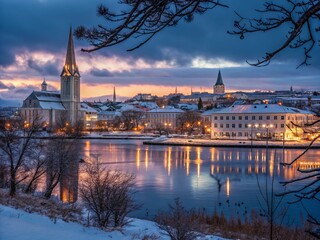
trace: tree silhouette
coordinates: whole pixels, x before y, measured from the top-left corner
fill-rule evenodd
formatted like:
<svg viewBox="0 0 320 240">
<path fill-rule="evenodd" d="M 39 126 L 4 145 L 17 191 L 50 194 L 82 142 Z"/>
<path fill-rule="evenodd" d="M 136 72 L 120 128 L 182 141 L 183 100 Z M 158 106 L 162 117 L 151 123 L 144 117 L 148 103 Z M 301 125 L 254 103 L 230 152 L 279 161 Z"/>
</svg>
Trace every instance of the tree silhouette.
<svg viewBox="0 0 320 240">
<path fill-rule="evenodd" d="M 116 13 L 102 4 L 98 6 L 97 11 L 98 16 L 103 18 L 106 22 L 107 26 L 99 25 L 89 28 L 80 25 L 75 31 L 75 36 L 79 39 L 86 39 L 92 47 L 84 49 L 81 51 L 90 52 L 116 45 L 130 39 L 142 39 L 139 43 L 127 50 L 130 51 L 134 50 L 145 44 L 157 34 L 165 28 L 175 26 L 183 20 L 190 22 L 193 20 L 195 15 L 203 14 L 212 9 L 218 7 L 229 7 L 217 0 L 161 0 L 157 1 L 143 0 L 131 1 L 133 0 L 121 0 L 118 4 L 124 7 Z M 267 53 L 265 57 L 255 63 L 248 63 L 254 66 L 263 66 L 268 65 L 275 56 L 285 49 L 290 48 L 296 49 L 300 48 L 304 48 L 304 59 L 299 66 L 304 65 L 308 65 L 311 57 L 311 53 L 315 46 L 320 46 L 316 42 L 320 28 L 318 22 L 320 19 L 320 4 L 319 0 L 300 0 L 296 1 L 288 0 L 287 1 L 265 2 L 263 10 L 255 10 L 264 17 L 254 18 L 246 18 L 237 13 L 238 19 L 234 21 L 234 26 L 236 30 L 229 31 L 230 34 L 240 35 L 241 40 L 247 34 L 258 32 L 267 32 L 276 29 L 280 29 L 289 36 L 276 49 Z"/>
<path fill-rule="evenodd" d="M 176 26 L 182 19 L 190 23 L 193 19 L 195 14 L 202 14 L 209 10 L 218 6 L 223 7 L 227 7 L 226 5 L 222 4 L 217 0 L 188 0 L 184 1 L 168 0 L 151 1 L 147 0 L 139 0 L 135 1 L 129 0 L 122 0 L 118 3 L 124 6 L 124 10 L 117 12 L 112 11 L 102 4 L 97 7 L 97 15 L 105 19 L 107 23 L 106 25 L 115 24 L 117 25 L 114 27 L 107 27 L 100 25 L 90 28 L 86 28 L 83 26 L 79 26 L 75 31 L 76 37 L 80 39 L 86 39 L 93 47 L 89 49 L 81 49 L 86 52 L 92 52 L 107 47 L 115 45 L 132 38 L 140 38 L 143 40 L 137 45 L 127 51 L 131 51 L 140 47 L 147 42 L 163 29 L 167 27 Z"/>
<path fill-rule="evenodd" d="M 6 122 L 1 122 L 0 129 L 0 165 L 5 167 L 9 169 L 10 190 L 9 192 L 10 196 L 16 195 L 16 191 L 18 184 L 30 177 L 29 174 L 23 174 L 26 172 L 30 172 L 26 169 L 28 168 L 27 163 L 27 159 L 33 159 L 39 156 L 39 142 L 34 138 L 39 132 L 43 125 L 43 121 L 39 115 L 37 115 L 29 122 L 23 121 L 23 117 L 17 115 L 15 119 L 11 119 Z"/>
<path fill-rule="evenodd" d="M 194 130 L 196 128 L 201 127 L 201 115 L 199 112 L 195 111 L 185 111 L 177 116 L 177 129 L 181 131 L 182 132 L 187 132 L 188 136 L 190 136 Z"/>
<path fill-rule="evenodd" d="M 290 48 L 299 48 L 303 47 L 304 51 L 304 59 L 298 67 L 302 65 L 307 65 L 311 57 L 311 52 L 316 43 L 315 38 L 316 34 L 320 29 L 317 23 L 320 19 L 320 4 L 319 0 L 297 1 L 288 0 L 287 3 L 280 4 L 275 2 L 266 2 L 264 5 L 264 9 L 255 10 L 265 17 L 251 18 L 246 18 L 237 13 L 239 19 L 234 22 L 234 26 L 237 30 L 228 32 L 232 34 L 240 35 L 240 39 L 244 39 L 245 34 L 257 32 L 265 32 L 284 27 L 287 29 L 287 38 L 280 46 L 271 52 L 267 52 L 265 57 L 261 60 L 259 60 L 255 63 L 248 63 L 253 66 L 264 66 L 268 65 L 273 57 L 285 49 Z"/>
<path fill-rule="evenodd" d="M 203 107 L 203 103 L 201 98 L 200 96 L 198 103 L 198 110 L 201 110 Z"/>
<path fill-rule="evenodd" d="M 307 214 L 307 221 L 313 225 L 319 227 L 320 225 L 320 218 L 318 213 L 312 213 L 307 210 L 304 206 L 304 202 L 309 200 L 313 201 L 319 205 L 320 203 L 320 168 L 316 167 L 308 169 L 302 169 L 298 167 L 297 171 L 303 174 L 301 177 L 295 178 L 288 180 L 280 182 L 283 186 L 289 186 L 293 183 L 299 182 L 303 185 L 290 190 L 288 190 L 276 195 L 281 196 L 290 195 L 295 197 L 295 200 L 289 203 L 301 203 L 305 209 Z M 314 143 L 320 139 L 320 118 L 310 123 L 300 125 L 296 125 L 301 128 L 302 128 L 305 133 L 314 133 L 314 138 L 310 142 L 308 146 L 296 157 L 291 161 L 289 163 L 285 162 L 280 163 L 285 167 L 291 167 L 295 163 L 299 161 L 312 147 Z M 315 229 L 310 229 L 309 232 L 310 234 L 319 239 L 320 237 L 320 233 L 313 230 Z"/>
</svg>

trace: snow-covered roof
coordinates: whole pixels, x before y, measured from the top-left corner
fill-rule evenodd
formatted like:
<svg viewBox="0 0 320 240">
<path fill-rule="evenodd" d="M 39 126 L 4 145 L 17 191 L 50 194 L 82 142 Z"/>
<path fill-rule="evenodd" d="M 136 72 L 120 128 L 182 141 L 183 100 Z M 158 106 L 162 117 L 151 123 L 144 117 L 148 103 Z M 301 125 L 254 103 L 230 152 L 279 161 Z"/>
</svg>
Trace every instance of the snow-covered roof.
<svg viewBox="0 0 320 240">
<path fill-rule="evenodd" d="M 181 99 L 197 98 L 214 97 L 212 96 L 221 95 L 219 94 L 214 94 L 206 92 L 192 92 L 192 94 L 190 95 L 181 96 Z"/>
<path fill-rule="evenodd" d="M 98 111 L 91 107 L 87 104 L 83 102 L 81 104 L 81 111 L 85 111 L 87 113 L 97 113 Z"/>
<path fill-rule="evenodd" d="M 131 110 L 138 111 L 142 111 L 142 110 L 132 105 L 123 103 L 124 104 L 121 104 L 117 105 L 121 107 L 121 108 L 118 110 L 122 112 L 125 111 Z"/>
<path fill-rule="evenodd" d="M 158 105 L 154 102 L 136 102 L 138 103 L 133 103 L 144 107 L 151 109 L 158 108 Z"/>
<path fill-rule="evenodd" d="M 39 101 L 40 107 L 43 109 L 48 109 L 61 110 L 65 110 L 65 109 L 62 103 L 60 102 L 55 102 L 51 101 L 49 102 L 43 101 Z"/>
<path fill-rule="evenodd" d="M 122 115 L 121 112 L 117 111 L 102 111 L 97 114 L 100 116 L 121 116 Z"/>
<path fill-rule="evenodd" d="M 230 107 L 222 109 L 214 113 L 215 114 L 258 114 L 256 113 L 263 114 L 270 114 L 277 113 L 282 114 L 280 113 L 287 114 L 314 114 L 314 113 L 307 111 L 291 107 L 282 106 L 277 104 L 253 104 L 249 105 L 234 105 Z"/>
<path fill-rule="evenodd" d="M 185 104 L 183 103 L 181 104 L 182 103 L 178 104 L 178 107 L 183 110 L 198 110 L 198 105 L 196 104 Z"/>
<path fill-rule="evenodd" d="M 105 106 L 100 106 L 100 109 L 104 111 L 110 108 L 108 107 L 110 106 L 107 106 L 103 105 Z"/>
<path fill-rule="evenodd" d="M 212 113 L 217 113 L 215 112 L 222 110 L 220 109 L 214 108 L 209 110 L 208 110 L 202 113 L 201 115 L 206 116 L 214 114 Z"/>
<path fill-rule="evenodd" d="M 31 94 L 35 94 L 33 95 L 40 101 L 51 101 L 55 102 L 57 101 L 61 101 L 60 94 L 59 92 L 40 91 L 35 91 Z"/>
<path fill-rule="evenodd" d="M 281 99 L 287 101 L 308 101 L 308 97 L 278 97 L 276 98 Z M 313 101 L 319 101 L 320 99 L 319 97 L 316 97 L 312 96 L 310 100 Z"/>
<path fill-rule="evenodd" d="M 180 113 L 184 112 L 183 110 L 175 108 L 155 108 L 157 109 L 153 109 L 149 111 L 147 112 L 149 113 Z"/>
</svg>

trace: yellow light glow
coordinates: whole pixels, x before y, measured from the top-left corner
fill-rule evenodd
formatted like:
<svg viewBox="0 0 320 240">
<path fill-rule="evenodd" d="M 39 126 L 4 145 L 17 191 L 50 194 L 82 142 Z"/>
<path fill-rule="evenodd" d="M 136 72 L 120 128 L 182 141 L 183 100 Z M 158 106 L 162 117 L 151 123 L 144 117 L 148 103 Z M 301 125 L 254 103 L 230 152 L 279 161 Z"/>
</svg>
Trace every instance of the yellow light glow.
<svg viewBox="0 0 320 240">
<path fill-rule="evenodd" d="M 199 178 L 200 174 L 200 166 L 201 168 L 200 163 L 201 162 L 197 163 L 197 175 Z"/>
<path fill-rule="evenodd" d="M 273 176 L 274 172 L 274 155 L 271 155 L 270 158 L 269 162 L 269 166 L 270 176 Z"/>
<path fill-rule="evenodd" d="M 168 176 L 170 176 L 171 170 L 171 152 L 172 150 L 170 146 L 168 149 Z"/>
<path fill-rule="evenodd" d="M 230 195 L 230 182 L 229 177 L 227 177 L 226 188 L 226 194 L 228 198 Z"/>
<path fill-rule="evenodd" d="M 148 149 L 146 149 L 145 154 L 145 168 L 148 169 Z"/>
<path fill-rule="evenodd" d="M 136 164 L 138 170 L 140 167 L 140 148 L 137 148 L 136 153 Z"/>
<path fill-rule="evenodd" d="M 211 160 L 212 162 L 216 159 L 214 159 L 215 153 L 215 148 L 212 148 L 211 151 Z"/>
</svg>

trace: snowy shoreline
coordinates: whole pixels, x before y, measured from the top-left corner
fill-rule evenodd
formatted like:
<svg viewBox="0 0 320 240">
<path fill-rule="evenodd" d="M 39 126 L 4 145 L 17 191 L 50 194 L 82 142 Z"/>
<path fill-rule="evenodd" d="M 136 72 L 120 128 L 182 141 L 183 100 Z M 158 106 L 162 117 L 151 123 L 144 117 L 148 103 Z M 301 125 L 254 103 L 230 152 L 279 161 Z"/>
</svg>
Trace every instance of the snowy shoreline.
<svg viewBox="0 0 320 240">
<path fill-rule="evenodd" d="M 119 240 L 158 239 L 169 240 L 170 238 L 161 231 L 155 222 L 134 218 L 130 218 L 131 222 L 121 229 L 111 229 L 107 232 L 95 227 L 88 227 L 76 222 L 65 221 L 61 219 L 54 219 L 34 212 L 32 213 L 24 211 L 20 209 L 15 209 L 12 207 L 0 205 L 0 233 L 1 239 L 12 240 L 55 240 L 59 239 L 96 240 L 114 239 Z M 196 239 L 207 240 L 223 240 L 224 238 L 212 235 L 202 235 Z"/>
<path fill-rule="evenodd" d="M 267 144 L 266 140 L 262 141 L 258 141 L 242 140 L 223 140 L 201 139 L 197 139 L 175 138 L 170 138 L 162 136 L 161 137 L 155 138 L 151 140 L 147 140 L 142 143 L 149 145 L 162 145 L 185 146 L 189 146 L 212 147 L 227 147 L 248 148 L 265 148 Z M 272 141 L 268 140 L 268 147 L 271 148 L 300 149 L 304 149 L 308 147 L 311 141 Z M 315 149 L 320 149 L 320 142 L 315 142 L 310 148 Z"/>
<path fill-rule="evenodd" d="M 188 146 L 211 147 L 225 147 L 248 148 L 265 148 L 267 144 L 269 148 L 299 149 L 304 149 L 308 147 L 311 141 L 302 140 L 298 141 L 290 141 L 258 140 L 246 140 L 212 139 L 201 139 L 193 137 L 181 136 L 178 137 L 174 136 L 161 136 L 153 134 L 142 134 L 139 132 L 93 132 L 91 133 L 86 133 L 79 138 L 82 139 L 104 139 L 135 140 L 143 140 L 143 144 L 150 145 L 160 145 L 183 146 Z M 47 134 L 43 134 L 33 138 L 46 139 L 51 139 L 58 138 L 58 136 L 54 136 Z M 320 141 L 315 141 L 310 148 L 315 149 L 320 149 Z"/>
</svg>

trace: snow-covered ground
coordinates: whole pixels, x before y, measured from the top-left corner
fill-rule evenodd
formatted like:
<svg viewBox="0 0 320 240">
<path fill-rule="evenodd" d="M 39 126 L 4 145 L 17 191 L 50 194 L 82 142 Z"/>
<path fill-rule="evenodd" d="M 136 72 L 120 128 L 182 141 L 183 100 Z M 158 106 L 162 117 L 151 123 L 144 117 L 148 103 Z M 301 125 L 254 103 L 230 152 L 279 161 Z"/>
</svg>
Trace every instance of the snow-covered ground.
<svg viewBox="0 0 320 240">
<path fill-rule="evenodd" d="M 0 239 L 7 240 L 77 240 L 102 240 L 111 239 L 115 240 L 156 239 L 165 240 L 170 238 L 163 234 L 154 222 L 138 219 L 132 219 L 132 222 L 121 230 L 115 230 L 107 232 L 94 227 L 86 227 L 80 224 L 71 222 L 66 222 L 60 219 L 54 220 L 44 216 L 34 213 L 28 213 L 24 211 L 11 208 L 6 206 L 0 205 Z M 222 238 L 214 236 L 206 236 L 200 237 L 197 239 L 210 240 L 221 240 Z"/>
<path fill-rule="evenodd" d="M 84 134 L 82 138 L 93 139 L 100 139 L 98 138 L 105 139 L 113 138 L 126 139 L 152 139 L 157 136 L 151 133 L 142 133 L 138 131 L 110 131 L 108 132 L 90 132 L 92 133 L 87 132 Z"/>
<path fill-rule="evenodd" d="M 99 139 L 108 138 L 131 139 L 129 138 L 145 140 L 145 144 L 173 145 L 178 145 L 201 146 L 207 146 L 218 147 L 222 146 L 241 147 L 266 147 L 267 141 L 265 140 L 255 141 L 245 140 L 227 140 L 207 139 L 202 139 L 173 134 L 168 137 L 163 135 L 157 138 L 155 134 L 145 133 L 141 133 L 137 131 L 127 132 L 129 131 L 112 131 L 108 132 L 101 132 L 103 133 L 94 132 L 85 134 L 84 138 L 92 138 Z M 288 148 L 306 148 L 310 143 L 310 141 L 303 140 L 297 141 L 273 141 L 269 140 L 268 143 L 269 147 Z M 320 148 L 320 141 L 313 142 L 312 148 Z"/>
<path fill-rule="evenodd" d="M 260 141 L 240 140 L 227 140 L 205 139 L 181 138 L 172 137 L 169 138 L 165 136 L 162 136 L 143 142 L 147 144 L 171 145 L 178 145 L 201 146 L 209 146 L 216 147 L 214 146 L 237 147 L 265 147 L 268 141 L 264 140 Z M 270 141 L 269 139 L 268 144 L 269 147 L 288 148 L 303 148 L 307 147 L 310 143 L 310 141 L 284 141 L 286 142 L 278 141 Z M 320 141 L 318 141 L 313 143 L 312 148 L 320 148 Z"/>
</svg>

